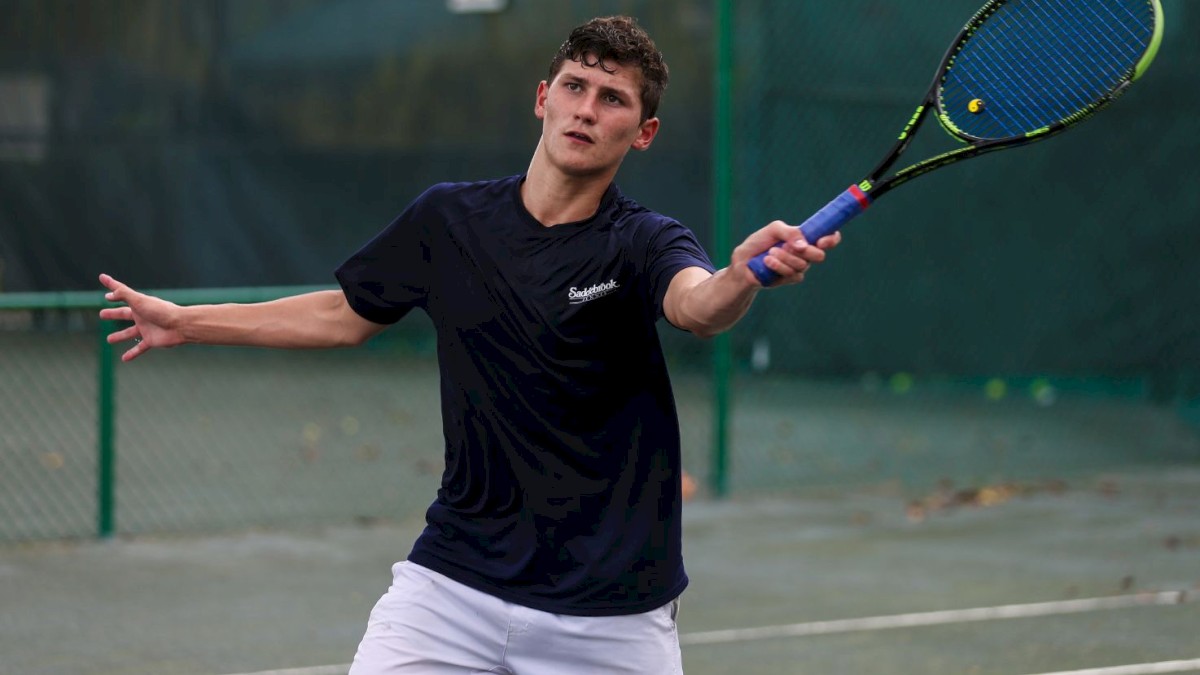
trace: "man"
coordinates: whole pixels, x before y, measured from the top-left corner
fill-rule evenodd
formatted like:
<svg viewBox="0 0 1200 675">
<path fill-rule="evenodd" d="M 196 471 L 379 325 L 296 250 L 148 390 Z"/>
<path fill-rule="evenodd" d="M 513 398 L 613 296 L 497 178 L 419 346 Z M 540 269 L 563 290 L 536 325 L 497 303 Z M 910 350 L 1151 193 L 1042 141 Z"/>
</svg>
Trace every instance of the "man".
<svg viewBox="0 0 1200 675">
<path fill-rule="evenodd" d="M 104 274 L 109 299 L 126 305 L 101 311 L 102 318 L 134 322 L 109 336 L 110 343 L 134 339 L 127 361 L 154 349 L 188 343 L 304 348 L 359 345 L 415 308 L 428 313 L 437 331 L 446 467 L 424 530 L 406 559 L 393 568 L 394 583 L 374 609 L 350 672 L 355 675 L 391 673 L 557 675 L 683 672 L 675 622 L 678 597 L 687 585 L 681 554 L 681 475 L 678 420 L 656 326 L 659 319 L 705 338 L 729 329 L 742 317 L 761 288 L 745 263 L 778 242 L 765 263 L 781 277 L 779 285 L 795 283 L 840 240 L 836 234 L 809 246 L 794 227 L 774 221 L 736 247 L 729 266 L 716 272 L 690 230 L 627 199 L 612 181 L 629 149 L 647 150 L 661 127 L 656 108 L 668 78 L 666 65 L 650 37 L 630 17 L 597 18 L 575 29 L 552 61 L 549 78 L 537 86 L 534 110 L 543 132 L 526 173 L 495 181 L 434 185 L 335 272 L 341 288 L 258 304 L 182 307 L 140 293 Z"/>
</svg>

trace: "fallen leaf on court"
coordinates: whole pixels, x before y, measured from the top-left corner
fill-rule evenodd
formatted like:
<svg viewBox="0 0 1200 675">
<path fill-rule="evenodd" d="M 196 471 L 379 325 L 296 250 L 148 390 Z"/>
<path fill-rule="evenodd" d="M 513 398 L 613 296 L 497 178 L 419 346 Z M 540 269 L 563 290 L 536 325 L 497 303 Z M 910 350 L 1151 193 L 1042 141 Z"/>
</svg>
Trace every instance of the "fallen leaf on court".
<svg viewBox="0 0 1200 675">
<path fill-rule="evenodd" d="M 954 511 L 963 508 L 982 508 L 993 507 L 1007 503 L 1016 497 L 1037 494 L 1060 494 L 1066 490 L 1066 484 L 1058 480 L 1051 480 L 1041 483 L 1033 484 L 1001 483 L 993 485 L 955 489 L 946 481 L 933 493 L 921 499 L 910 502 L 906 508 L 907 518 L 912 522 L 920 522 L 934 514 Z"/>
<path fill-rule="evenodd" d="M 1200 536 L 1185 537 L 1177 535 L 1169 535 L 1164 540 L 1163 544 L 1166 549 L 1172 551 L 1196 549 L 1200 549 Z"/>
<path fill-rule="evenodd" d="M 65 458 L 61 453 L 53 451 L 42 453 L 39 458 L 43 467 L 50 470 L 57 470 L 63 468 L 65 465 Z"/>
</svg>

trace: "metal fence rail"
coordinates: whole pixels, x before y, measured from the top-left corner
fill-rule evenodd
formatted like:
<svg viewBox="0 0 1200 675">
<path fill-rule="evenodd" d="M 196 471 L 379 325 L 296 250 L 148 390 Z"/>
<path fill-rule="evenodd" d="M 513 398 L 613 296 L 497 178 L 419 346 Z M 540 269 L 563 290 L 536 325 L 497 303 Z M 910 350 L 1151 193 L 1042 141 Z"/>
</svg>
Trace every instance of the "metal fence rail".
<svg viewBox="0 0 1200 675">
<path fill-rule="evenodd" d="M 0 415 L 0 449 L 6 457 L 8 482 L 20 481 L 19 465 L 34 465 L 52 472 L 67 469 L 67 458 L 73 455 L 84 468 L 90 463 L 81 450 L 86 433 L 80 427 L 79 408 L 86 405 L 82 391 L 94 390 L 94 533 L 102 539 L 116 534 L 116 449 L 117 350 L 105 339 L 119 324 L 89 316 L 108 304 L 101 292 L 0 293 L 0 337 L 5 343 L 0 362 L 0 379 L 11 393 Z M 221 289 L 181 289 L 150 292 L 178 304 L 267 301 L 292 294 L 318 290 L 322 287 L 299 286 Z M 0 514 L 14 531 L 0 525 L 0 539 L 31 536 L 79 534 L 78 514 L 84 509 L 57 506 L 59 528 L 12 526 L 21 521 L 22 506 L 33 500 L 21 497 L 15 484 L 0 500 Z M 82 499 L 74 490 L 84 478 L 78 465 L 68 471 L 74 478 L 64 479 L 62 494 L 50 501 L 58 502 L 64 496 L 77 503 Z M 94 354 L 95 384 L 85 383 L 78 370 L 89 359 L 81 352 L 86 349 Z M 22 415 L 17 401 L 50 409 L 43 414 Z M 54 356 L 45 354 L 46 342 L 55 342 L 60 348 Z M 94 347 L 81 337 L 90 325 L 95 337 Z M 45 364 L 63 365 L 64 358 L 73 362 L 67 369 L 41 368 Z M 54 441 L 61 431 L 67 440 Z"/>
<path fill-rule="evenodd" d="M 118 360 L 128 345 L 109 345 L 105 338 L 121 324 L 98 319 L 98 310 L 111 304 L 98 292 L 0 293 L 0 541 L 99 537 L 403 519 L 418 516 L 433 498 L 441 470 L 443 443 L 432 327 L 423 315 L 409 318 L 355 350 L 281 350 L 193 346 L 154 351 L 126 365 Z M 697 478 L 709 477 L 710 410 L 708 376 L 678 368 L 687 465 Z M 278 286 L 274 287 L 149 290 L 155 295 L 182 305 L 259 302 L 329 288 L 324 286 Z M 675 364 L 702 362 L 694 339 L 681 346 L 668 338 L 668 351 Z"/>
</svg>

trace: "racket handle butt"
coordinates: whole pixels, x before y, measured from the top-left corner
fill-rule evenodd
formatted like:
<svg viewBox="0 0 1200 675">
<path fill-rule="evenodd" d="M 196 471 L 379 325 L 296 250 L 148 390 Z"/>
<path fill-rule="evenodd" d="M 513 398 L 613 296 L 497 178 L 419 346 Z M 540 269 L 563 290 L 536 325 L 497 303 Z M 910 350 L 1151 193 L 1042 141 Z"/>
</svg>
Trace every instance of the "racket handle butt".
<svg viewBox="0 0 1200 675">
<path fill-rule="evenodd" d="M 871 198 L 856 185 L 849 188 L 801 224 L 800 230 L 807 242 L 814 244 L 821 238 L 840 230 L 842 226 L 863 212 L 871 204 Z M 771 286 L 780 276 L 766 266 L 764 260 L 770 251 L 766 251 L 749 260 L 748 265 L 762 286 Z M 782 246 L 784 242 L 780 242 L 771 248 Z"/>
</svg>

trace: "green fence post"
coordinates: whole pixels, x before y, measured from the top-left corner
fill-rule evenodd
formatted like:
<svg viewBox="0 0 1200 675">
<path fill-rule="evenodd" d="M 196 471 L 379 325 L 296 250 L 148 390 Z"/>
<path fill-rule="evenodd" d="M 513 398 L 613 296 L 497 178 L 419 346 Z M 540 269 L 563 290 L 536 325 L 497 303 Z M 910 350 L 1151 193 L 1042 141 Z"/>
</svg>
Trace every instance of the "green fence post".
<svg viewBox="0 0 1200 675">
<path fill-rule="evenodd" d="M 115 531 L 115 447 L 114 442 L 115 420 L 115 387 L 114 348 L 107 341 L 107 335 L 115 329 L 117 323 L 103 319 L 99 324 L 98 371 L 98 421 L 97 464 L 97 534 L 100 539 L 111 538 Z"/>
<path fill-rule="evenodd" d="M 714 250 L 718 261 L 728 261 L 731 251 L 732 149 L 732 0 L 716 0 L 714 98 L 714 139 L 713 162 L 714 197 L 713 210 Z M 713 426 L 713 454 L 710 475 L 710 489 L 715 497 L 724 497 L 728 489 L 728 449 L 729 383 L 732 367 L 732 343 L 728 333 L 723 333 L 715 338 L 713 360 L 714 395 Z"/>
</svg>

